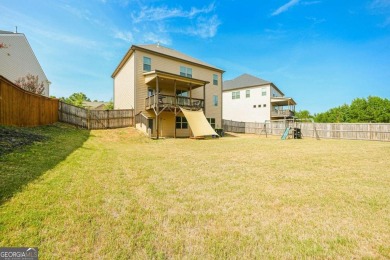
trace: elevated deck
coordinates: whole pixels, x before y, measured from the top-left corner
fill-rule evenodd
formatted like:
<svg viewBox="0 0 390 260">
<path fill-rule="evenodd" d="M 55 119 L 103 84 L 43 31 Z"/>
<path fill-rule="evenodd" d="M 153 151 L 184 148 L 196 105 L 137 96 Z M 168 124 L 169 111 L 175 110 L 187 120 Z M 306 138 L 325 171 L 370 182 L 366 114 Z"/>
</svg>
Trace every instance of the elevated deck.
<svg viewBox="0 0 390 260">
<path fill-rule="evenodd" d="M 202 99 L 192 98 L 180 96 L 176 96 L 166 95 L 158 94 L 160 95 L 153 95 L 145 99 L 145 108 L 146 110 L 159 108 L 160 110 L 165 109 L 165 110 L 176 109 L 174 108 L 179 109 L 179 107 L 181 107 L 190 110 L 196 110 L 203 109 L 204 107 L 204 100 Z"/>
</svg>

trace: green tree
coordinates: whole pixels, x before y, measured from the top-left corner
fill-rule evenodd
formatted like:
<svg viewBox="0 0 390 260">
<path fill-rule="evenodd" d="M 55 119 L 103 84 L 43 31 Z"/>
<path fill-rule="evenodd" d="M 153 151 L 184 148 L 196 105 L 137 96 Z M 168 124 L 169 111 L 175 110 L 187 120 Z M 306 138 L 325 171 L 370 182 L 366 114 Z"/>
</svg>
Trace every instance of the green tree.
<svg viewBox="0 0 390 260">
<path fill-rule="evenodd" d="M 370 96 L 367 98 L 357 98 L 352 101 L 350 105 L 345 104 L 336 108 L 332 108 L 325 112 L 321 113 L 315 115 L 315 121 L 318 122 L 336 123 L 347 122 L 351 123 L 366 122 L 390 123 L 390 100 L 374 96 Z"/>
<path fill-rule="evenodd" d="M 109 104 L 106 104 L 104 108 L 106 109 L 104 110 L 113 110 L 114 108 L 114 103 L 112 99 L 107 103 Z"/>
<path fill-rule="evenodd" d="M 83 102 L 86 101 L 91 101 L 84 93 L 80 92 L 76 93 L 74 93 L 67 98 L 61 97 L 60 100 L 64 102 L 75 106 L 82 107 Z"/>
<path fill-rule="evenodd" d="M 306 119 L 313 118 L 313 117 L 308 110 L 301 110 L 297 112 L 295 112 L 295 117 L 299 119 Z"/>
</svg>

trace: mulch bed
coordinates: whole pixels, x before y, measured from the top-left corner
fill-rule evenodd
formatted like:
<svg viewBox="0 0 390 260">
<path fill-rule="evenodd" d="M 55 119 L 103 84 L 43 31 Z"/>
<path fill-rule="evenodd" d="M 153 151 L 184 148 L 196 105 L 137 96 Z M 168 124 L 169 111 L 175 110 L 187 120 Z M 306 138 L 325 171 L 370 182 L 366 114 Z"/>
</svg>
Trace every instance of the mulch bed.
<svg viewBox="0 0 390 260">
<path fill-rule="evenodd" d="M 0 156 L 11 152 L 17 149 L 19 149 L 32 144 L 35 142 L 41 142 L 50 139 L 46 136 L 34 133 L 31 132 L 25 129 L 22 129 L 3 127 L 0 126 Z"/>
</svg>

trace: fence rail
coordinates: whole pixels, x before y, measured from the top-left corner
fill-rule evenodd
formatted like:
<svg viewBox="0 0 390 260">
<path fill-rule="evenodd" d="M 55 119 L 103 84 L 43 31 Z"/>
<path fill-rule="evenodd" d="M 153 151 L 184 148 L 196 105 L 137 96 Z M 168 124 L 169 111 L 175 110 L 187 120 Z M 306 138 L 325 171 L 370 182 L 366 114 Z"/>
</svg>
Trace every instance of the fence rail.
<svg viewBox="0 0 390 260">
<path fill-rule="evenodd" d="M 281 120 L 267 121 L 266 123 L 244 122 L 239 122 L 228 120 L 223 120 L 223 127 L 225 132 L 227 132 L 261 134 L 282 135 L 286 127 L 295 127 L 300 128 L 303 137 L 311 137 L 315 138 L 317 137 L 327 139 L 341 139 L 364 140 L 386 141 L 390 141 L 390 124 L 386 123 L 322 123 L 300 122 L 289 120 Z"/>
<path fill-rule="evenodd" d="M 116 128 L 132 126 L 134 125 L 134 112 L 132 109 L 120 110 L 90 110 L 83 108 L 77 107 L 63 102 L 59 102 L 59 121 L 64 122 L 78 126 L 83 128 L 92 129 L 99 129 Z"/>
<path fill-rule="evenodd" d="M 28 126 L 32 126 L 52 124 L 58 121 L 58 112 L 59 100 L 50 98 L 29 92 L 22 89 L 2 76 L 0 76 L 0 125 Z"/>
</svg>

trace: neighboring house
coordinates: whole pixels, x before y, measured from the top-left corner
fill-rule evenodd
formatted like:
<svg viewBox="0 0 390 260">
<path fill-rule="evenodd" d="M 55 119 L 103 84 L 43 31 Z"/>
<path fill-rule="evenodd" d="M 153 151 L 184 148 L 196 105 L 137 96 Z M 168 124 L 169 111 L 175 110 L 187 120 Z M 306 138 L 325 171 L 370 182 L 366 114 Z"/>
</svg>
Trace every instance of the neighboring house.
<svg viewBox="0 0 390 260">
<path fill-rule="evenodd" d="M 106 110 L 106 105 L 110 104 L 107 102 L 97 102 L 83 101 L 82 106 L 87 109 L 94 110 Z"/>
<path fill-rule="evenodd" d="M 244 74 L 234 79 L 225 81 L 223 82 L 223 119 L 236 121 L 249 122 L 264 122 L 267 120 L 272 120 L 290 118 L 294 116 L 296 102 L 291 98 L 285 97 L 281 90 L 271 82 L 258 78 L 248 74 Z"/>
<path fill-rule="evenodd" d="M 0 75 L 6 78 L 12 82 L 15 82 L 18 78 L 25 77 L 28 73 L 34 76 L 38 76 L 39 83 L 43 82 L 45 89 L 43 95 L 49 97 L 49 87 L 50 83 L 46 76 L 37 59 L 28 41 L 24 34 L 20 33 L 16 33 L 5 31 L 0 31 Z"/>
<path fill-rule="evenodd" d="M 151 136 L 176 137 L 186 137 L 191 136 L 191 131 L 188 123 L 181 111 L 180 107 L 192 110 L 202 109 L 212 128 L 222 128 L 222 75 L 224 71 L 206 63 L 164 46 L 155 45 L 132 45 L 112 75 L 114 82 L 114 109 L 134 109 L 136 115 L 136 126 L 146 132 L 150 131 Z"/>
</svg>

